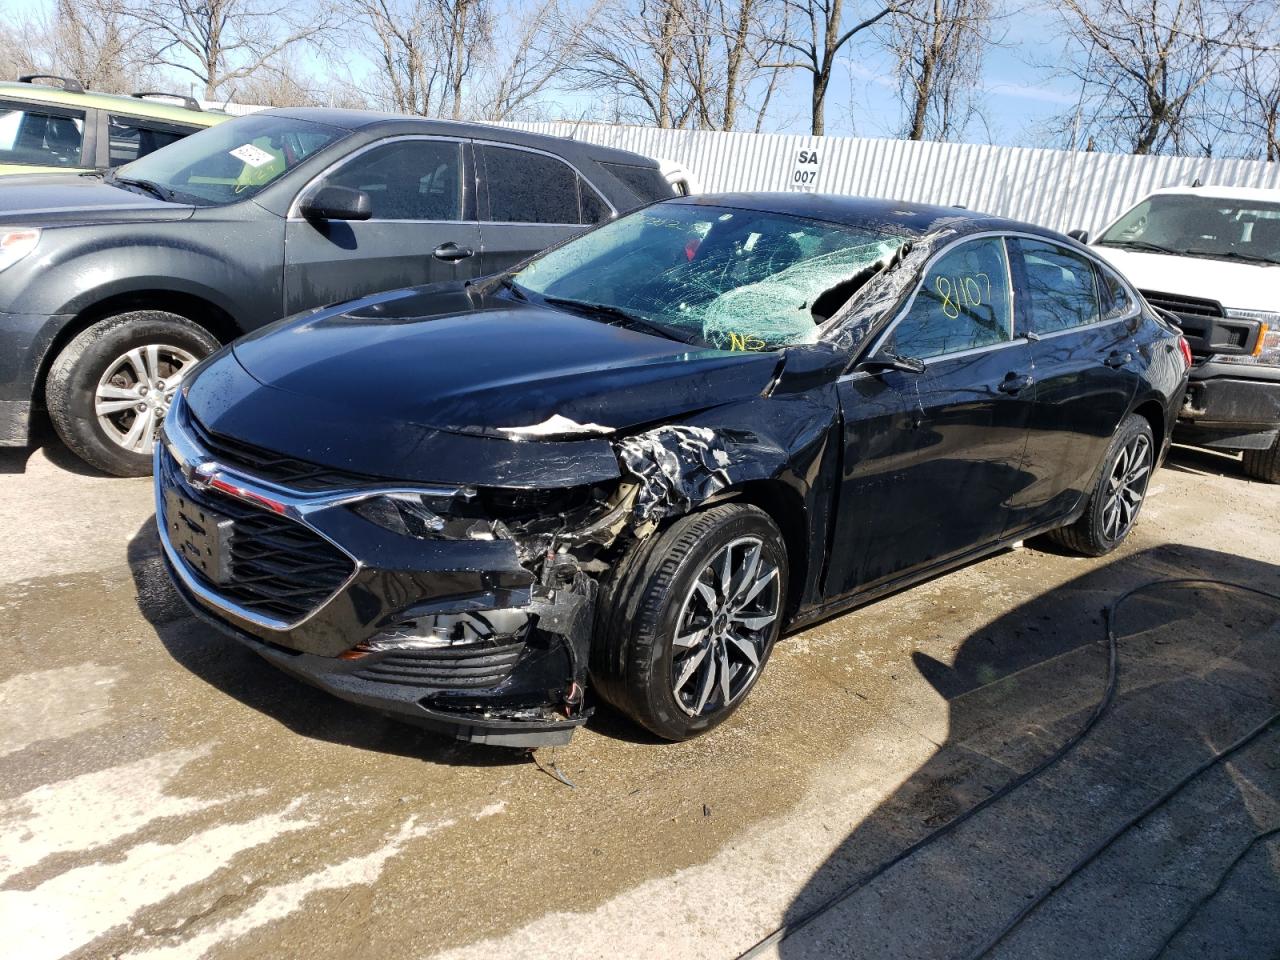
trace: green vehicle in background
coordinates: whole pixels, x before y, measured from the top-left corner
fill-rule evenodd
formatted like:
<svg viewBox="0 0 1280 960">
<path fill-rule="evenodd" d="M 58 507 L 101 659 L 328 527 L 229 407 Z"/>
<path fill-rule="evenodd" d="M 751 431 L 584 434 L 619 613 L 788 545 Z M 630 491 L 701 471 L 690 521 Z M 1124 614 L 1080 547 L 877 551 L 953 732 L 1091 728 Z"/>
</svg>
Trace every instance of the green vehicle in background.
<svg viewBox="0 0 1280 960">
<path fill-rule="evenodd" d="M 229 119 L 225 113 L 204 110 L 190 97 L 157 93 L 141 92 L 126 96 L 86 92 L 76 80 L 45 75 L 25 75 L 16 82 L 0 82 L 0 175 L 102 171 L 127 163 L 197 131 Z"/>
</svg>

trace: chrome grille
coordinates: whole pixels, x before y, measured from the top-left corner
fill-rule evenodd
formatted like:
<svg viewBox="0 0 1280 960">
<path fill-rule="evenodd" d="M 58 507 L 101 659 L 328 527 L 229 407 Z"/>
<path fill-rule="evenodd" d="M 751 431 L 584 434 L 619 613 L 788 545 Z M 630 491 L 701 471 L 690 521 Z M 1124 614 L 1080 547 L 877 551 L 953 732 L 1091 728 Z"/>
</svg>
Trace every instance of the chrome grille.
<svg viewBox="0 0 1280 960">
<path fill-rule="evenodd" d="M 256 615 L 290 623 L 306 617 L 331 597 L 354 572 L 354 563 L 347 555 L 315 532 L 290 519 L 213 490 L 199 489 L 186 482 L 172 456 L 162 449 L 159 459 L 161 489 L 176 489 L 183 499 L 231 520 L 225 581 L 219 582 L 209 572 L 179 558 L 185 572 L 210 591 L 237 607 Z M 158 522 L 167 528 L 179 518 L 170 517 L 163 497 L 158 504 Z"/>
</svg>

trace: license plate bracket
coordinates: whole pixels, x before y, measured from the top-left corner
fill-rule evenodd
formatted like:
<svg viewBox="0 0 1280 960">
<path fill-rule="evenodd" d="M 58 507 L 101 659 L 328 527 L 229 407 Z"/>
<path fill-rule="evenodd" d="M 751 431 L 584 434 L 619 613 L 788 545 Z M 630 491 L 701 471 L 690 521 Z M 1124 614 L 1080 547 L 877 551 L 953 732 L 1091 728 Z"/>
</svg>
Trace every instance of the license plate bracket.
<svg viewBox="0 0 1280 960">
<path fill-rule="evenodd" d="M 191 500 L 180 491 L 171 487 L 164 490 L 166 532 L 172 547 L 190 568 L 215 584 L 225 584 L 231 581 L 232 540 L 234 535 L 234 520 Z"/>
</svg>

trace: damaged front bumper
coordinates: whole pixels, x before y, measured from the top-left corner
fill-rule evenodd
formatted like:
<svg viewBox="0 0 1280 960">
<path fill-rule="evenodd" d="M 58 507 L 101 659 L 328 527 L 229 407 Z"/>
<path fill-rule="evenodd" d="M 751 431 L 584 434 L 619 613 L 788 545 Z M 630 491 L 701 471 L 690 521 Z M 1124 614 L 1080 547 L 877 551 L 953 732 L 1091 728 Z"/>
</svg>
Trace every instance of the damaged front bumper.
<svg viewBox="0 0 1280 960">
<path fill-rule="evenodd" d="M 504 536 L 500 525 L 479 525 L 472 537 L 416 539 L 378 525 L 355 508 L 375 497 L 404 490 L 328 487 L 317 493 L 266 480 L 207 448 L 179 402 L 168 419 L 155 456 L 157 520 L 167 568 L 181 595 L 200 616 L 285 671 L 343 699 L 473 742 L 519 747 L 562 744 L 587 718 L 583 700 L 596 586 L 570 558 L 529 557 L 528 545 Z"/>
</svg>

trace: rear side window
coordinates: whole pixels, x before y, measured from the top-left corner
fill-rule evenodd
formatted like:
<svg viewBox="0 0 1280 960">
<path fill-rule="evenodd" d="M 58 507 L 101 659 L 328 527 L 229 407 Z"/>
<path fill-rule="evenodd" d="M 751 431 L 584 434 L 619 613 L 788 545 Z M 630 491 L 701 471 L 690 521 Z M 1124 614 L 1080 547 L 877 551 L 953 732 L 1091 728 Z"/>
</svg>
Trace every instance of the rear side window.
<svg viewBox="0 0 1280 960">
<path fill-rule="evenodd" d="M 1122 282 L 1114 272 L 1095 263 L 1097 273 L 1102 319 L 1107 320 L 1123 316 L 1131 312 L 1135 305 L 1134 301 Z"/>
<path fill-rule="evenodd" d="M 655 201 L 672 197 L 677 193 L 657 167 L 607 162 L 601 162 L 601 166 L 620 181 L 645 202 Z"/>
<path fill-rule="evenodd" d="M 603 222 L 609 219 L 611 215 L 611 210 L 600 195 L 587 183 L 579 177 L 578 183 L 581 208 L 581 222 L 585 224 L 594 224 Z"/>
<path fill-rule="evenodd" d="M 489 220 L 494 222 L 565 224 L 578 224 L 584 222 L 579 209 L 578 175 L 570 166 L 557 158 L 534 152 L 480 144 L 478 148 L 487 180 L 489 200 Z"/>
<path fill-rule="evenodd" d="M 338 185 L 363 191 L 371 197 L 372 219 L 390 220 L 457 221 L 461 219 L 462 203 L 461 144 L 455 141 L 433 140 L 400 140 L 377 146 L 354 158 L 324 179 L 323 185 Z"/>
<path fill-rule="evenodd" d="M 968 241 L 942 256 L 927 272 L 907 314 L 899 321 L 880 351 L 921 360 L 994 345 L 1012 340 L 1012 314 L 1008 264 L 1004 241 L 995 237 Z"/>
<path fill-rule="evenodd" d="M 111 116 L 109 120 L 109 166 L 114 167 L 147 155 L 184 137 L 193 131 L 159 127 L 135 118 Z"/>
<path fill-rule="evenodd" d="M 1044 242 L 1019 239 L 1030 297 L 1031 325 L 1035 333 L 1046 334 L 1098 322 L 1101 314 L 1093 267 L 1088 259 L 1062 247 Z"/>
<path fill-rule="evenodd" d="M 84 113 L 69 114 L 48 112 L 22 104 L 0 101 L 0 163 L 74 167 L 81 166 L 84 120 Z"/>
</svg>

